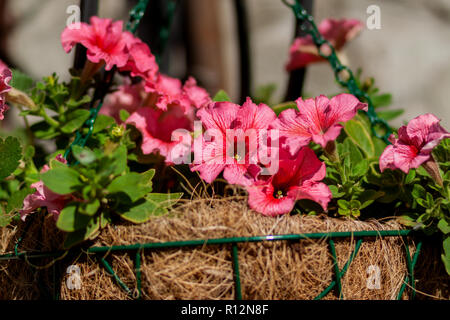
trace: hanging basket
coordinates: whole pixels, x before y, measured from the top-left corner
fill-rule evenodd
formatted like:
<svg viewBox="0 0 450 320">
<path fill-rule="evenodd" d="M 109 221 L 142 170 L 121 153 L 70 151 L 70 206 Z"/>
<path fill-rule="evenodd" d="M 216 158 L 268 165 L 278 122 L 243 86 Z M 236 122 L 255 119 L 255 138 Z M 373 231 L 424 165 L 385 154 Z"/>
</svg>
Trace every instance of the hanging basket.
<svg viewBox="0 0 450 320">
<path fill-rule="evenodd" d="M 168 216 L 156 218 L 143 225 L 122 225 L 105 229 L 96 242 L 79 250 L 73 250 L 67 253 L 57 252 L 63 236 L 53 228 L 54 222 L 47 218 L 36 224 L 24 236 L 19 255 L 13 253 L 16 241 L 23 231 L 20 226 L 4 230 L 0 236 L 2 254 L 10 253 L 14 260 L 0 257 L 0 267 L 7 272 L 0 273 L 1 299 L 24 299 L 57 298 L 66 300 L 95 299 L 258 299 L 409 299 L 414 297 L 427 298 L 449 298 L 448 282 L 444 271 L 430 248 L 420 251 L 422 243 L 393 220 L 365 222 L 330 218 L 326 216 L 287 216 L 276 219 L 261 216 L 249 210 L 244 199 L 195 200 L 171 211 Z"/>
</svg>

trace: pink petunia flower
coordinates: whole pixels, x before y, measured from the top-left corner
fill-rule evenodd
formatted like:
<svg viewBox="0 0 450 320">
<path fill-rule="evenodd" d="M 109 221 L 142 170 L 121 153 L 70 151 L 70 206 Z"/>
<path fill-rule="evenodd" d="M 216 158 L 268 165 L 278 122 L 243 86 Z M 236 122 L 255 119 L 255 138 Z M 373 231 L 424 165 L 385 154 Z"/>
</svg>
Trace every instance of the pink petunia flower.
<svg viewBox="0 0 450 320">
<path fill-rule="evenodd" d="M 253 179 L 250 172 L 258 169 L 258 150 L 264 147 L 260 131 L 268 129 L 269 125 L 276 119 L 276 115 L 272 109 L 266 105 L 262 104 L 256 106 L 249 97 L 242 107 L 238 105 L 228 102 L 220 102 L 212 103 L 198 111 L 197 115 L 201 120 L 206 130 L 205 135 L 200 137 L 202 147 L 201 151 L 202 157 L 201 161 L 196 161 L 191 168 L 192 171 L 199 171 L 202 179 L 209 183 L 213 182 L 222 171 L 224 172 L 224 178 L 231 184 L 237 184 L 245 186 L 251 184 Z M 203 136 L 210 136 L 215 138 L 207 139 Z"/>
<path fill-rule="evenodd" d="M 124 67 L 129 60 L 129 54 L 127 46 L 130 40 L 131 34 L 123 31 L 123 21 L 114 22 L 110 19 L 103 19 L 93 16 L 90 20 L 90 25 L 85 23 L 77 23 L 68 27 L 62 32 L 61 38 L 62 46 L 68 54 L 76 44 L 80 44 L 87 48 L 87 57 L 89 61 L 97 64 L 103 62 L 106 64 L 105 69 L 110 71 L 115 65 L 119 68 Z"/>
<path fill-rule="evenodd" d="M 195 110 L 192 108 L 200 108 L 207 105 L 212 101 L 205 89 L 198 87 L 195 80 L 191 76 L 183 87 L 181 80 L 162 74 L 158 74 L 156 81 L 147 81 L 145 84 L 145 90 L 149 95 L 148 99 L 149 104 L 153 105 L 162 110 L 167 110 L 168 105 L 173 104 L 179 105 L 187 114 Z"/>
<path fill-rule="evenodd" d="M 271 127 L 280 130 L 280 135 L 282 142 L 286 144 L 291 153 L 294 154 L 302 147 L 308 145 L 311 140 L 325 148 L 328 142 L 336 140 L 340 133 L 343 127 L 340 123 L 351 120 L 356 114 L 358 110 L 368 110 L 367 104 L 363 104 L 354 96 L 350 94 L 341 94 L 330 99 L 323 95 L 312 99 L 308 99 L 304 101 L 301 98 L 296 101 L 298 110 L 290 109 L 283 111 Z"/>
<path fill-rule="evenodd" d="M 166 163 L 171 164 L 175 162 L 180 158 L 183 158 L 190 149 L 192 139 L 190 132 L 193 128 L 193 118 L 186 115 L 183 109 L 178 105 L 172 104 L 168 106 L 166 112 L 160 109 L 149 107 L 142 107 L 135 112 L 127 119 L 126 123 L 133 125 L 141 132 L 143 140 L 141 148 L 144 154 L 158 153 L 166 158 Z M 172 138 L 174 132 L 181 132 L 176 136 L 177 140 Z"/>
<path fill-rule="evenodd" d="M 256 182 L 246 188 L 249 194 L 249 205 L 254 210 L 268 216 L 275 216 L 285 214 L 291 212 L 297 200 L 304 199 L 312 200 L 320 204 L 325 211 L 327 208 L 328 204 L 332 197 L 331 191 L 329 190 L 328 186 L 320 182 L 326 176 L 326 169 L 325 164 L 320 161 L 312 150 L 307 147 L 303 147 L 295 156 L 281 150 L 280 154 L 279 171 L 272 176 L 260 176 Z"/>
<path fill-rule="evenodd" d="M 11 89 L 9 82 L 11 81 L 12 75 L 12 74 L 8 67 L 1 61 L 0 62 L 0 120 L 4 120 L 4 114 L 9 108 L 6 104 L 6 95 Z"/>
<path fill-rule="evenodd" d="M 43 182 L 39 180 L 39 182 L 32 184 L 30 187 L 36 189 L 36 192 L 30 195 L 25 198 L 22 210 L 20 212 L 21 218 L 24 222 L 28 216 L 39 208 L 46 207 L 48 212 L 53 215 L 56 222 L 61 212 L 70 201 L 74 200 L 73 195 L 60 195 L 55 193 L 45 186 Z M 60 155 L 56 156 L 56 160 L 62 163 L 66 164 L 68 162 Z M 49 165 L 45 165 L 41 171 L 42 174 L 50 170 Z"/>
<path fill-rule="evenodd" d="M 123 123 L 120 119 L 120 111 L 125 110 L 130 114 L 136 111 L 141 107 L 144 100 L 144 96 L 145 94 L 142 83 L 132 85 L 128 84 L 121 85 L 118 90 L 110 94 L 105 97 L 105 101 L 99 113 L 105 115 L 112 117 L 116 120 L 117 123 Z"/>
<path fill-rule="evenodd" d="M 127 62 L 125 66 L 118 69 L 121 71 L 130 71 L 132 77 L 140 77 L 148 81 L 154 81 L 157 77 L 159 69 L 155 56 L 152 54 L 150 49 L 147 44 L 146 44 L 139 39 L 135 37 L 130 33 L 126 32 L 125 34 L 127 41 L 126 47 L 129 53 L 129 57 Z"/>
<path fill-rule="evenodd" d="M 196 81 L 193 77 L 189 77 L 187 81 L 185 83 L 183 87 L 183 91 L 186 96 L 187 96 L 191 103 L 195 108 L 199 109 L 208 105 L 213 101 L 207 91 L 203 88 L 198 86 Z"/>
<path fill-rule="evenodd" d="M 343 20 L 326 19 L 319 25 L 318 29 L 321 35 L 338 51 L 342 49 L 346 43 L 358 35 L 361 30 L 362 30 L 363 26 L 362 22 L 354 19 L 341 19 Z M 311 36 L 309 34 L 308 36 L 296 38 L 290 49 L 290 59 L 286 67 L 287 71 L 303 68 L 307 65 L 313 63 L 324 61 L 324 59 L 320 56 Z"/>
<path fill-rule="evenodd" d="M 424 114 L 410 121 L 407 126 L 402 126 L 398 131 L 398 140 L 393 134 L 389 139 L 393 144 L 388 146 L 380 157 L 379 164 L 382 172 L 386 169 L 394 170 L 399 169 L 406 173 L 413 168 L 417 168 L 426 162 L 431 159 L 431 151 L 444 139 L 450 138 L 450 134 L 439 124 L 440 120 L 432 114 Z"/>
</svg>

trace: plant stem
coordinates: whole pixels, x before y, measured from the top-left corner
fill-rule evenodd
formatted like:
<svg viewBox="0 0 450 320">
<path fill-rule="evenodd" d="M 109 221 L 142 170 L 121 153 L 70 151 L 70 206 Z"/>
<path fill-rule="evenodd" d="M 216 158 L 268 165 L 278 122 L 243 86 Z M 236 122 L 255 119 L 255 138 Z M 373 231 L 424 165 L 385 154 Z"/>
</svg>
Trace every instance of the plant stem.
<svg viewBox="0 0 450 320">
<path fill-rule="evenodd" d="M 30 124 L 26 115 L 22 116 L 22 118 L 23 118 L 27 133 L 28 137 L 30 141 L 30 144 L 34 145 L 34 136 L 32 131 L 31 128 Z M 23 112 L 23 108 L 19 105 L 16 105 L 18 109 L 22 112 Z"/>
<path fill-rule="evenodd" d="M 61 124 L 59 122 L 47 115 L 47 114 L 44 109 L 41 109 L 40 114 L 49 125 L 53 127 L 57 127 Z"/>
</svg>

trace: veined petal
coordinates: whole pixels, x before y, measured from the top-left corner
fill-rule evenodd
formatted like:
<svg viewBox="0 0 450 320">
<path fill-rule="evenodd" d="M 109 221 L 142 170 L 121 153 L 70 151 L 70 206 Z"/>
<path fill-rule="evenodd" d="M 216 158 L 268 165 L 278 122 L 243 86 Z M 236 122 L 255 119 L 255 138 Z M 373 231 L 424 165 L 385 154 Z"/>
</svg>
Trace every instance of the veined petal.
<svg viewBox="0 0 450 320">
<path fill-rule="evenodd" d="M 266 129 L 275 121 L 277 117 L 274 111 L 268 106 L 264 104 L 257 105 L 253 103 L 251 99 L 248 97 L 246 101 L 243 105 L 239 110 L 237 114 L 237 121 L 241 124 L 238 126 L 244 130 L 244 131 L 248 129 Z"/>
<path fill-rule="evenodd" d="M 274 188 L 269 182 L 268 184 L 258 185 L 254 185 L 247 188 L 249 195 L 249 204 L 252 209 L 267 216 L 275 216 L 290 213 L 294 207 L 295 203 L 294 199 L 290 197 L 284 197 L 279 199 L 274 197 Z"/>
<path fill-rule="evenodd" d="M 221 131 L 225 134 L 227 129 L 231 129 L 231 124 L 235 121 L 240 107 L 238 105 L 228 102 L 217 102 L 212 104 L 211 104 L 204 108 L 200 109 L 197 113 L 198 118 L 200 118 L 203 124 L 206 129 L 217 129 Z"/>
<path fill-rule="evenodd" d="M 395 170 L 396 168 L 394 164 L 394 146 L 392 145 L 388 145 L 380 157 L 379 162 L 380 171 L 383 172 L 387 169 Z"/>
<path fill-rule="evenodd" d="M 323 183 L 311 182 L 307 182 L 302 185 L 297 187 L 291 187 L 288 192 L 288 196 L 293 198 L 296 200 L 304 199 L 308 199 L 313 201 L 319 203 L 326 212 L 328 204 L 332 197 L 332 193 L 327 185 Z"/>
</svg>

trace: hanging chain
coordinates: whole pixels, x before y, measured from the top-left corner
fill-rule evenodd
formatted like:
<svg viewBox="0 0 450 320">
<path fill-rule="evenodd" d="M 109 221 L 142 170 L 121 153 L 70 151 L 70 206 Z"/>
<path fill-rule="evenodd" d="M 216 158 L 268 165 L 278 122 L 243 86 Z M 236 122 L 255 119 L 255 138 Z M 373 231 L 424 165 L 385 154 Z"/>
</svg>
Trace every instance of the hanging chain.
<svg viewBox="0 0 450 320">
<path fill-rule="evenodd" d="M 139 26 L 141 21 L 144 16 L 149 3 L 149 0 L 139 0 L 138 4 L 130 11 L 130 17 L 129 21 L 126 26 L 127 30 L 134 34 L 137 30 Z"/>
<path fill-rule="evenodd" d="M 367 115 L 371 124 L 371 128 L 374 135 L 379 138 L 384 140 L 387 144 L 391 144 L 388 139 L 392 132 L 392 130 L 386 121 L 378 117 L 372 100 L 368 94 L 359 88 L 353 73 L 350 68 L 342 64 L 337 56 L 336 51 L 329 41 L 325 39 L 320 33 L 314 21 L 314 19 L 303 7 L 300 3 L 300 0 L 294 0 L 294 3 L 290 3 L 286 0 L 281 0 L 284 4 L 292 9 L 297 20 L 300 24 L 300 29 L 311 36 L 320 56 L 327 60 L 333 69 L 336 81 L 343 87 L 347 88 L 349 92 L 361 100 L 367 102 L 368 106 Z M 322 49 L 327 47 L 331 53 L 325 53 Z M 385 130 L 383 134 L 381 134 L 377 131 L 377 127 L 381 131 Z"/>
<path fill-rule="evenodd" d="M 74 140 L 64 154 L 64 158 L 67 159 L 72 150 L 73 146 L 77 145 L 78 146 L 84 147 L 91 136 L 93 132 L 95 123 L 99 112 L 103 104 L 104 98 L 113 80 L 115 72 L 115 68 L 105 74 L 105 84 L 101 86 L 100 90 L 96 89 L 90 108 L 90 115 L 87 121 L 85 122 L 83 127 L 88 128 L 87 134 L 84 137 L 81 132 L 80 133 L 81 129 L 76 132 L 76 135 Z M 127 24 L 127 30 L 135 34 L 145 13 L 150 0 L 139 0 L 138 4 L 130 11 L 130 18 Z M 94 106 L 97 101 L 99 102 L 95 108 Z"/>
</svg>

